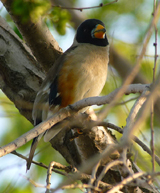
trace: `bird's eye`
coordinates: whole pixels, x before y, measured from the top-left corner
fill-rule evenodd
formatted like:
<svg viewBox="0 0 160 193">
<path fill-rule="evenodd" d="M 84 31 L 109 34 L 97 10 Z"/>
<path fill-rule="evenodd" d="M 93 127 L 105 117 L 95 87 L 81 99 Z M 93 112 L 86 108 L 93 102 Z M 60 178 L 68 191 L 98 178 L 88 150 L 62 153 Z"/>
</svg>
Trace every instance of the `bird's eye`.
<svg viewBox="0 0 160 193">
<path fill-rule="evenodd" d="M 85 29 L 82 31 L 86 32 L 89 30 Z"/>
</svg>

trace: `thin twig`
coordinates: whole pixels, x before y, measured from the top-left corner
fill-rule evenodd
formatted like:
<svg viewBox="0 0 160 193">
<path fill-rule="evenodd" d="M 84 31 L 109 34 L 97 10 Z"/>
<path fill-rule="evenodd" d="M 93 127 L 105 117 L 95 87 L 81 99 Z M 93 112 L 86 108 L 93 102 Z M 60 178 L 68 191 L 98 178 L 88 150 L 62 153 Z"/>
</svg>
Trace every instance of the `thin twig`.
<svg viewBox="0 0 160 193">
<path fill-rule="evenodd" d="M 157 63 L 157 57 L 158 59 L 157 50 L 158 43 L 157 40 L 158 30 L 156 24 L 154 25 L 155 31 L 155 41 L 153 45 L 154 45 L 155 49 L 154 61 L 153 76 L 153 83 L 155 80 L 156 71 Z M 155 14 L 156 6 L 156 0 L 154 0 L 154 9 L 153 16 Z"/>
<path fill-rule="evenodd" d="M 146 147 L 148 146 L 144 144 L 138 137 L 134 136 L 133 135 L 133 140 L 145 151 L 151 156 L 152 156 L 152 151 L 148 148 L 150 147 Z M 160 158 L 156 155 L 154 155 L 154 158 L 155 160 L 158 164 L 160 167 Z"/>
<path fill-rule="evenodd" d="M 151 140 L 150 142 L 152 154 L 152 172 L 156 171 L 155 170 L 155 158 L 154 153 L 155 155 L 154 142 L 154 103 L 152 100 L 151 109 L 151 118 L 150 122 L 151 132 Z M 156 65 L 157 61 L 157 28 L 156 23 L 154 27 L 155 29 L 155 43 L 153 44 L 155 48 L 154 66 L 153 69 L 153 84 L 155 81 Z M 153 16 L 155 14 L 156 6 L 156 0 L 154 0 L 153 12 Z"/>
<path fill-rule="evenodd" d="M 134 141 L 145 151 L 151 156 L 152 156 L 152 153 L 148 146 L 144 144 L 139 138 L 134 135 L 133 138 Z M 113 129 L 122 134 L 123 133 L 123 129 L 122 128 L 110 123 L 102 122 L 101 124 L 97 124 L 97 126 L 102 126 L 107 127 Z M 160 159 L 157 155 L 153 155 L 155 156 L 155 160 L 158 164 L 160 167 Z"/>
<path fill-rule="evenodd" d="M 121 88 L 114 90 L 113 92 L 105 96 L 99 97 L 92 97 L 83 99 L 77 102 L 72 105 L 68 106 L 67 107 L 62 109 L 55 114 L 50 118 L 41 123 L 35 127 L 31 130 L 21 136 L 12 142 L 0 148 L 0 157 L 1 157 L 15 150 L 25 144 L 32 139 L 36 137 L 42 133 L 49 129 L 58 122 L 59 122 L 67 117 L 72 115 L 79 110 L 88 106 L 95 105 L 100 105 L 104 104 L 109 103 L 111 102 L 113 98 L 120 89 L 121 91 Z M 141 93 L 145 90 L 147 89 L 145 88 L 150 86 L 147 84 L 143 85 L 139 84 L 134 84 L 132 85 L 125 86 L 125 89 L 124 94 L 137 93 Z"/>
<path fill-rule="evenodd" d="M 71 167 L 65 166 L 59 163 L 55 162 L 53 163 L 55 163 L 54 168 L 53 167 L 52 170 L 54 172 L 64 176 L 68 176 L 69 171 L 70 172 L 73 172 L 73 168 Z M 81 173 L 75 169 L 75 172 L 73 173 L 78 173 L 80 181 L 81 180 L 90 181 L 88 180 L 92 177 L 91 176 L 83 173 Z M 11 152 L 11 153 L 25 160 L 29 159 L 28 158 L 19 153 L 15 151 Z M 48 165 L 47 167 L 45 164 L 38 162 L 32 160 L 32 163 L 39 166 L 44 168 L 47 169 L 48 169 Z M 100 183 L 100 187 L 105 188 L 103 187 L 107 187 L 106 186 L 111 188 L 112 186 L 112 185 L 105 183 L 101 181 Z M 53 169 L 55 168 L 60 169 L 66 171 L 66 173 L 59 171 L 55 169 Z M 30 179 L 26 179 L 29 180 L 30 182 Z M 74 174 L 73 175 L 74 177 Z M 67 190 L 67 187 L 66 188 Z"/>
<path fill-rule="evenodd" d="M 126 125 L 123 129 L 123 136 L 121 137 L 121 141 L 125 141 L 126 140 L 128 136 L 127 137 L 127 132 L 132 129 L 132 125 L 133 125 L 136 119 L 136 117 L 142 107 L 142 106 L 146 100 L 147 98 L 147 94 L 148 96 L 149 91 L 144 91 L 137 101 L 136 101 L 131 110 L 128 117 L 127 117 L 126 121 Z M 121 154 L 122 158 L 124 163 L 126 163 L 127 157 L 127 147 L 128 149 L 127 145 L 123 150 Z M 128 138 L 128 144 L 129 142 L 130 138 L 129 140 Z"/>
<path fill-rule="evenodd" d="M 30 182 L 33 186 L 41 188 L 46 188 L 44 185 L 36 183 L 36 182 L 29 178 L 21 174 L 21 176 Z"/>
<path fill-rule="evenodd" d="M 78 8 L 74 7 L 64 7 L 60 5 L 54 5 L 51 7 L 58 7 L 62 9 L 70 9 L 75 10 L 82 11 L 86 9 L 91 9 L 103 7 L 114 3 L 118 2 L 118 0 L 115 0 L 109 3 L 105 3 L 107 4 L 100 3 L 100 4 L 96 6 L 86 7 L 82 7 Z"/>
<path fill-rule="evenodd" d="M 123 180 L 117 185 L 115 185 L 112 189 L 107 192 L 108 193 L 114 193 L 120 190 L 121 189 L 127 184 L 144 175 L 144 173 L 142 172 L 138 172 L 140 173 L 136 173 L 128 177 Z"/>
<path fill-rule="evenodd" d="M 108 114 L 111 108 L 116 104 L 118 99 L 123 95 L 125 88 L 125 86 L 131 83 L 138 72 L 140 67 L 140 64 L 146 51 L 147 46 L 151 37 L 154 26 L 157 24 L 160 12 L 160 1 L 159 1 L 156 9 L 153 18 L 150 23 L 149 28 L 146 35 L 144 39 L 144 41 L 139 57 L 138 57 L 135 65 L 131 72 L 128 75 L 128 76 L 124 82 L 122 86 L 121 90 L 119 90 L 115 96 L 112 100 L 112 101 L 98 118 L 101 120 L 103 120 Z"/>
<path fill-rule="evenodd" d="M 137 99 L 138 99 L 138 97 L 134 97 L 132 98 L 131 98 L 127 100 L 117 103 L 116 105 L 124 105 L 129 102 L 131 102 Z"/>
<path fill-rule="evenodd" d="M 49 193 L 51 182 L 51 178 L 52 170 L 55 164 L 55 162 L 53 161 L 51 162 L 50 162 L 47 172 L 47 176 L 46 183 L 47 181 L 46 189 L 46 193 Z"/>
<path fill-rule="evenodd" d="M 94 185 L 84 184 L 79 184 L 76 183 L 68 185 L 62 187 L 62 189 L 72 189 L 79 188 L 81 191 L 86 192 L 84 189 L 91 189 L 97 192 L 101 192 L 101 189 L 98 188 L 93 186 Z"/>
<path fill-rule="evenodd" d="M 148 115 L 148 110 L 150 107 L 152 101 L 154 101 L 155 103 L 156 99 L 160 96 L 159 87 L 160 89 L 160 77 L 158 77 L 158 78 L 153 86 L 149 95 L 150 96 L 148 96 L 146 101 L 142 107 L 140 112 L 139 115 L 139 116 L 135 122 L 136 123 L 129 124 L 127 128 L 126 126 L 125 132 L 124 132 L 122 137 L 121 139 L 121 143 L 126 147 L 129 145 L 131 138 L 132 140 L 133 134 L 138 127 L 142 124 L 147 117 Z M 124 147 L 123 150 L 124 153 L 123 156 L 125 159 L 126 152 L 126 148 L 124 151 Z"/>
<path fill-rule="evenodd" d="M 60 174 L 64 176 L 66 176 L 68 172 L 71 172 L 71 168 L 70 170 L 69 167 L 61 165 L 62 164 L 57 163 L 55 167 L 55 168 L 63 170 L 67 172 L 67 173 L 62 172 L 55 169 L 52 169 L 53 172 Z M 47 169 L 48 169 L 48 166 L 40 162 L 34 161 L 32 159 L 32 163 L 39 166 L 44 168 Z M 15 151 L 11 152 L 11 153 L 27 161 L 28 159 L 28 158 L 19 153 Z"/>
<path fill-rule="evenodd" d="M 133 135 L 133 131 L 134 133 L 136 129 L 139 128 L 139 127 L 144 121 L 147 117 L 148 115 L 148 110 L 150 107 L 152 99 L 155 102 L 160 95 L 160 76 L 159 76 L 152 88 L 150 93 L 148 97 L 147 98 L 146 102 L 144 104 L 141 109 L 138 117 L 136 121 L 131 127 L 131 128 L 125 130 L 124 134 L 123 135 L 123 139 L 124 139 L 122 143 L 126 143 L 128 144 Z"/>
<path fill-rule="evenodd" d="M 99 187 L 99 181 L 101 181 L 104 176 L 110 168 L 120 164 L 125 164 L 121 161 L 119 160 L 115 160 L 113 161 L 112 161 L 106 165 L 103 169 L 101 173 L 98 177 L 96 181 L 96 182 L 95 186 L 98 187 Z"/>
<path fill-rule="evenodd" d="M 112 75 L 114 83 L 116 88 L 118 88 L 117 80 L 116 79 L 114 73 L 116 72 L 113 72 L 113 68 L 110 68 L 111 70 Z M 122 98 L 122 102 L 121 103 L 114 104 L 117 105 L 121 105 L 119 104 L 123 103 L 123 106 L 124 104 L 128 114 L 129 112 L 129 110 L 124 100 Z M 99 114 L 100 114 L 100 113 L 99 112 Z"/>
<path fill-rule="evenodd" d="M 156 171 L 155 170 L 155 156 L 154 141 L 154 103 L 153 99 L 151 105 L 151 109 L 150 118 L 151 116 L 150 120 L 151 134 L 151 139 L 150 143 L 152 155 L 152 172 Z"/>
<path fill-rule="evenodd" d="M 93 186 L 93 184 L 96 179 L 96 174 L 100 165 L 100 161 L 93 167 L 92 172 L 92 174 L 88 184 L 89 186 Z M 91 190 L 91 187 L 88 191 L 88 193 L 89 193 L 93 192 Z"/>
</svg>

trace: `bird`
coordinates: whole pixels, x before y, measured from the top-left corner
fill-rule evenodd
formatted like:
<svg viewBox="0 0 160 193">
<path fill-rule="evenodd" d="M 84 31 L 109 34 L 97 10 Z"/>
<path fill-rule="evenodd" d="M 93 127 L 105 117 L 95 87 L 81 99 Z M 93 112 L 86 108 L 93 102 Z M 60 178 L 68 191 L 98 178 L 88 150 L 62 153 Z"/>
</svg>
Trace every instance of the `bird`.
<svg viewBox="0 0 160 193">
<path fill-rule="evenodd" d="M 101 92 L 103 88 L 106 81 L 109 58 L 109 44 L 104 23 L 100 20 L 96 19 L 88 19 L 81 23 L 76 32 L 73 43 L 70 48 L 63 53 L 56 61 L 49 71 L 38 92 L 33 106 L 32 116 L 34 121 L 35 126 L 50 117 L 62 108 L 72 104 L 82 99 L 94 96 L 98 96 Z M 34 138 L 31 147 L 29 157 L 27 161 L 27 170 L 29 170 L 31 165 L 35 150 L 40 139 L 44 134 L 44 141 L 48 142 L 60 132 L 62 128 L 56 129 L 51 129 L 46 132 L 41 134 L 37 137 Z"/>
</svg>

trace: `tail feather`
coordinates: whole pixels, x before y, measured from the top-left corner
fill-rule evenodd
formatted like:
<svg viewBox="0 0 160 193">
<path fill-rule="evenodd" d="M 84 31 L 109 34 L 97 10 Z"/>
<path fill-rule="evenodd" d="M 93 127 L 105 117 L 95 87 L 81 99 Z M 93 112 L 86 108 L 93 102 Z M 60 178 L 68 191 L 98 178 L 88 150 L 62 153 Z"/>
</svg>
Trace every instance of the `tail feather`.
<svg viewBox="0 0 160 193">
<path fill-rule="evenodd" d="M 31 165 L 32 161 L 36 148 L 38 144 L 38 143 L 42 137 L 43 135 L 43 133 L 33 139 L 32 145 L 31 145 L 29 157 L 27 161 L 27 170 L 29 170 Z"/>
</svg>

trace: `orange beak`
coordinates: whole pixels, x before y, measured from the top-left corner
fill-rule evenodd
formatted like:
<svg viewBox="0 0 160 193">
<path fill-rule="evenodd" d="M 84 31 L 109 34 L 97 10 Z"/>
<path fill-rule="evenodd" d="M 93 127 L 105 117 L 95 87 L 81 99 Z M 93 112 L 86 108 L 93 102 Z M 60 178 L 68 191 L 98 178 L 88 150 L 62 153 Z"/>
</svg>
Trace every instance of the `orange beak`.
<svg viewBox="0 0 160 193">
<path fill-rule="evenodd" d="M 91 34 L 93 38 L 104 39 L 105 37 L 105 35 L 106 29 L 104 28 L 105 27 L 100 24 L 99 23 L 96 27 L 96 28 L 93 29 L 91 33 Z"/>
</svg>

